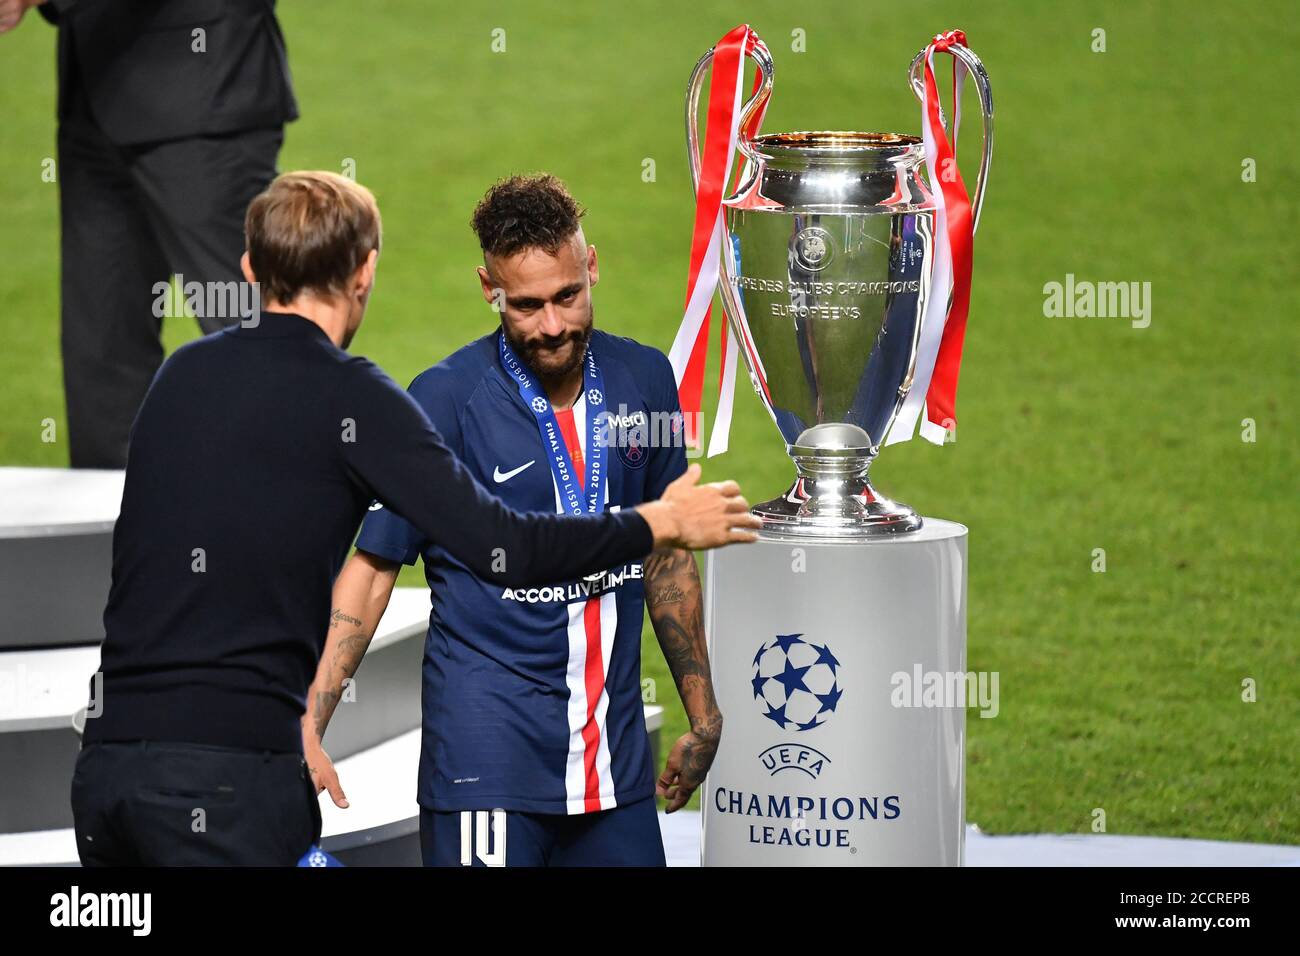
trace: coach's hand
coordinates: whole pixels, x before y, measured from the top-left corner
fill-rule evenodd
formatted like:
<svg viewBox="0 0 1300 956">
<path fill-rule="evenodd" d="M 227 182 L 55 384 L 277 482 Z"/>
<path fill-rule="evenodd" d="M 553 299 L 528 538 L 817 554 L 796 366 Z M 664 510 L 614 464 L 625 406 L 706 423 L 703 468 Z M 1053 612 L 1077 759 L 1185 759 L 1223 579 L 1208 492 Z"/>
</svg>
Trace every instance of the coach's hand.
<svg viewBox="0 0 1300 956">
<path fill-rule="evenodd" d="M 757 541 L 757 536 L 751 529 L 761 528 L 761 520 L 748 512 L 748 504 L 734 480 L 699 485 L 701 467 L 693 462 L 684 474 L 670 484 L 658 501 L 638 506 L 637 510 L 648 523 L 654 535 L 656 548 L 667 546 L 694 550 L 716 548 L 727 544 Z"/>
<path fill-rule="evenodd" d="M 655 794 L 666 801 L 665 812 L 671 813 L 684 807 L 698 787 L 702 784 L 715 756 L 719 741 L 719 735 L 707 736 L 689 731 L 677 740 L 668 757 L 664 771 L 658 779 Z"/>
<path fill-rule="evenodd" d="M 21 21 L 28 8 L 38 5 L 46 0 L 0 0 L 0 34 L 8 32 L 16 27 Z"/>
<path fill-rule="evenodd" d="M 340 783 L 332 761 L 321 745 L 319 741 L 304 739 L 304 756 L 318 795 L 323 790 L 328 790 L 335 805 L 341 808 L 349 808 L 349 803 Z"/>
</svg>

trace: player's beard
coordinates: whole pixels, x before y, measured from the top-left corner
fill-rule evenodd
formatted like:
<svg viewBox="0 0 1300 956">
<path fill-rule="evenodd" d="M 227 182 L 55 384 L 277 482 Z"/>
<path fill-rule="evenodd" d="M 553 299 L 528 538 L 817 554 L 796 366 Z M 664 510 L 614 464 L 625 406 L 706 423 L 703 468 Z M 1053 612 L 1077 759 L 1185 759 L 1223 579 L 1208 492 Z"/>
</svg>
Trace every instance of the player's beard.
<svg viewBox="0 0 1300 956">
<path fill-rule="evenodd" d="M 588 318 L 585 328 L 575 331 L 568 331 L 557 337 L 540 337 L 529 340 L 514 337 L 503 321 L 503 331 L 512 349 L 544 385 L 566 383 L 580 369 L 594 326 L 594 306 L 588 310 Z M 554 351 L 569 342 L 574 343 L 562 359 L 556 360 Z"/>
</svg>

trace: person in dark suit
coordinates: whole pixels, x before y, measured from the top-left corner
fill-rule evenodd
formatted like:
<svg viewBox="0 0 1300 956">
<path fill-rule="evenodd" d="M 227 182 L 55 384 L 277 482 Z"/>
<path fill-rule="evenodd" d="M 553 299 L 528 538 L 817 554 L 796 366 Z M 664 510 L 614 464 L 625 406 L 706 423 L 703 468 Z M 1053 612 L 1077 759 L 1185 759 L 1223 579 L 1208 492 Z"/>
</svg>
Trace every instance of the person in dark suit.
<svg viewBox="0 0 1300 956">
<path fill-rule="evenodd" d="M 274 179 L 284 125 L 298 116 L 283 39 L 272 0 L 0 0 L 0 33 L 14 28 L 31 6 L 58 28 L 58 177 L 61 193 L 61 340 L 71 466 L 91 468 L 124 468 L 130 425 L 163 358 L 161 324 L 173 298 L 159 293 L 174 273 L 209 290 L 242 281 L 239 260 L 244 248 L 243 215 L 250 201 Z M 204 333 L 239 322 L 236 298 L 218 294 L 189 299 Z"/>
</svg>

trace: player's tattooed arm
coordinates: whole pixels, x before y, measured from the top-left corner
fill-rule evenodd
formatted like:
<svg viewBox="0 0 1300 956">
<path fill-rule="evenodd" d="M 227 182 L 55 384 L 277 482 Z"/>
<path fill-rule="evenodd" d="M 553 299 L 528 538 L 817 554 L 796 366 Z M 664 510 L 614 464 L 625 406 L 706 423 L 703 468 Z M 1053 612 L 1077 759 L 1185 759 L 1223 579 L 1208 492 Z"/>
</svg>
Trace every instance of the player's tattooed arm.
<svg viewBox="0 0 1300 956">
<path fill-rule="evenodd" d="M 703 621 L 702 589 L 694 556 L 688 549 L 660 548 L 646 559 L 644 571 L 647 607 L 659 643 L 673 676 L 692 729 L 675 743 L 659 781 L 659 795 L 667 800 L 669 813 L 683 806 L 702 782 L 713 760 L 721 736 L 723 719 L 715 697 L 709 667 Z"/>
<path fill-rule="evenodd" d="M 304 744 L 319 743 L 337 706 L 343 697 L 346 682 L 355 676 L 389 600 L 399 568 L 395 563 L 358 551 L 346 563 L 334 585 L 333 608 L 322 654 L 308 696 L 308 706 L 303 718 Z"/>
<path fill-rule="evenodd" d="M 400 565 L 357 550 L 344 566 L 334 585 L 332 610 L 324 647 L 313 682 L 308 692 L 307 707 L 301 719 L 304 757 L 318 793 L 327 789 L 336 806 L 347 807 L 348 803 L 331 760 L 321 744 L 329 722 L 344 694 L 345 682 L 355 676 L 390 598 Z"/>
<path fill-rule="evenodd" d="M 354 676 L 365 654 L 378 622 L 374 621 L 368 627 L 358 618 L 348 618 L 351 626 L 336 640 L 332 632 L 318 669 L 317 682 L 313 684 L 314 693 L 311 697 L 310 716 L 316 738 L 322 740 L 329 721 L 342 697 L 346 682 Z"/>
</svg>

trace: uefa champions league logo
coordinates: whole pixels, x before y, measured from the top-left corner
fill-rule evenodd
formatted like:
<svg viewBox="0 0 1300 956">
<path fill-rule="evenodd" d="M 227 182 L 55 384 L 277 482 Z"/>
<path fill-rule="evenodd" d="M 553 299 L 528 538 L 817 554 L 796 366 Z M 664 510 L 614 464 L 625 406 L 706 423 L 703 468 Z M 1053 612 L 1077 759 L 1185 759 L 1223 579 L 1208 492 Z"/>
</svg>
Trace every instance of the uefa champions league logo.
<svg viewBox="0 0 1300 956">
<path fill-rule="evenodd" d="M 298 860 L 297 867 L 302 868 L 322 868 L 343 867 L 341 862 L 318 846 L 313 846 Z"/>
<path fill-rule="evenodd" d="M 842 692 L 838 679 L 839 662 L 826 645 L 819 645 L 804 641 L 802 633 L 778 636 L 760 647 L 753 660 L 752 688 L 756 702 L 763 708 L 763 715 L 785 730 L 807 731 L 823 725 L 838 705 Z"/>
<path fill-rule="evenodd" d="M 546 400 L 539 396 L 532 399 L 531 406 L 536 413 L 540 414 L 546 411 L 548 404 Z"/>
<path fill-rule="evenodd" d="M 600 390 L 595 388 L 593 388 L 588 390 L 587 395 L 588 404 L 595 405 L 601 403 L 603 400 L 603 396 Z"/>
</svg>

